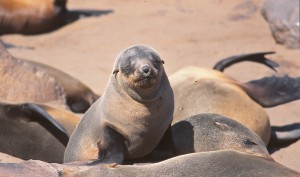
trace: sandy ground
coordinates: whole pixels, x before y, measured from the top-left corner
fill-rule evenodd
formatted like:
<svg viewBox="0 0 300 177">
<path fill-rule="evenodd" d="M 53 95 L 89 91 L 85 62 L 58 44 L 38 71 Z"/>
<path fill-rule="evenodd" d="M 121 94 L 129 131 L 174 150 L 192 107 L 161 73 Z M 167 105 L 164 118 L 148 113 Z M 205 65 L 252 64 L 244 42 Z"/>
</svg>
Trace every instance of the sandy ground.
<svg viewBox="0 0 300 177">
<path fill-rule="evenodd" d="M 112 72 L 112 66 L 116 56 L 123 49 L 134 44 L 146 44 L 152 46 L 159 52 L 166 63 L 165 66 L 168 76 L 184 66 L 191 65 L 211 68 L 219 59 L 238 54 L 263 51 L 277 51 L 276 55 L 269 56 L 280 64 L 279 73 L 288 73 L 294 76 L 300 76 L 300 50 L 289 50 L 282 46 L 275 43 L 267 24 L 259 13 L 263 0 L 249 0 L 245 1 L 237 0 L 188 0 L 184 1 L 176 0 L 139 0 L 128 0 L 124 1 L 118 0 L 103 1 L 97 0 L 69 0 L 68 9 L 94 9 L 106 11 L 111 10 L 112 12 L 101 16 L 82 19 L 51 33 L 34 36 L 10 35 L 1 37 L 4 42 L 23 47 L 8 49 L 15 56 L 45 63 L 60 69 L 81 80 L 99 94 L 103 92 L 109 77 Z M 273 125 L 282 125 L 295 122 L 300 122 L 300 100 L 288 104 L 267 109 Z M 256 79 L 274 74 L 271 70 L 258 64 L 246 62 L 232 67 L 225 72 L 241 81 L 246 81 Z M 272 155 L 276 161 L 298 171 L 300 167 L 300 140 L 290 146 L 276 152 Z"/>
</svg>

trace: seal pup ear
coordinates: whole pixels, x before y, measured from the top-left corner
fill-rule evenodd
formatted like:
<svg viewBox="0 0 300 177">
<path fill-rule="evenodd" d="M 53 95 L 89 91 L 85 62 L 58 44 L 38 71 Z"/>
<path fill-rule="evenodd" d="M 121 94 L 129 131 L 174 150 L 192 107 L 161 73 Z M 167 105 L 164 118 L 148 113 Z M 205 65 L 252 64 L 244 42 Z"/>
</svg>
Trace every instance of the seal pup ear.
<svg viewBox="0 0 300 177">
<path fill-rule="evenodd" d="M 113 74 L 117 74 L 119 71 L 119 69 L 117 68 L 113 70 Z"/>
</svg>

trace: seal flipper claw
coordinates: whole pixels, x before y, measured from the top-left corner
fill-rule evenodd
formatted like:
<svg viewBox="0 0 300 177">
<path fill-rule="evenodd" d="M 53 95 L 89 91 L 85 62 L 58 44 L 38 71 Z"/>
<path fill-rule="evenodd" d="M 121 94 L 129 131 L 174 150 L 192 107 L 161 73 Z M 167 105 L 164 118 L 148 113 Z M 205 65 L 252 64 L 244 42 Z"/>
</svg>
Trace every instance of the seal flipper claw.
<svg viewBox="0 0 300 177">
<path fill-rule="evenodd" d="M 6 118 L 12 121 L 19 122 L 36 122 L 43 126 L 46 129 L 64 145 L 66 146 L 68 142 L 69 138 L 67 132 L 63 126 L 59 123 L 42 108 L 36 104 L 32 103 L 16 104 L 12 104 L 0 102 L 1 107 L 1 111 Z"/>
<path fill-rule="evenodd" d="M 242 87 L 250 97 L 258 103 L 263 107 L 271 107 L 286 103 L 292 101 L 299 99 L 300 99 L 300 79 L 299 77 L 295 78 L 290 77 L 286 75 L 287 76 L 279 77 L 277 76 L 265 77 L 261 79 L 248 82 L 246 84 L 242 85 Z"/>
<path fill-rule="evenodd" d="M 214 69 L 222 72 L 228 67 L 236 63 L 246 61 L 250 61 L 254 62 L 261 63 L 267 66 L 273 70 L 276 71 L 276 69 L 275 68 L 279 66 L 276 62 L 273 61 L 266 58 L 265 59 L 265 55 L 272 54 L 276 53 L 272 51 L 268 52 L 264 52 L 245 54 L 233 56 L 223 59 L 215 64 L 213 68 Z"/>
<path fill-rule="evenodd" d="M 293 143 L 299 140 L 300 138 L 300 123 L 294 123 L 292 124 L 291 124 L 283 126 L 272 126 L 271 129 L 271 137 L 268 146 L 269 151 L 273 151 L 272 147 L 273 148 L 280 148 L 288 146 Z"/>
</svg>

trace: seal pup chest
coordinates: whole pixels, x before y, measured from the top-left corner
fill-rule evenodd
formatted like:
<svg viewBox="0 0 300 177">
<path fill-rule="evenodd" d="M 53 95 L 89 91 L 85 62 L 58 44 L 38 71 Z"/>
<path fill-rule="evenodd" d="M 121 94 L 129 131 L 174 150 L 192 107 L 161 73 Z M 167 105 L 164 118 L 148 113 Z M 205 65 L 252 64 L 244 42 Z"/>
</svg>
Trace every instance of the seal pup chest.
<svg viewBox="0 0 300 177">
<path fill-rule="evenodd" d="M 160 139 L 156 138 L 163 135 L 170 124 L 172 120 L 172 116 L 173 112 L 172 109 L 169 109 L 170 105 L 163 99 L 167 99 L 168 96 L 162 96 L 156 100 L 144 103 L 141 103 L 131 98 L 127 95 L 119 94 L 114 93 L 114 97 L 112 97 L 104 94 L 103 98 L 104 104 L 105 102 L 105 97 L 110 98 L 111 105 L 106 104 L 101 105 L 103 113 L 101 117 L 101 122 L 107 125 L 115 130 L 123 136 L 125 140 L 125 142 L 128 152 L 127 158 L 129 159 L 139 157 L 146 152 L 150 153 L 153 149 L 159 142 Z M 106 93 L 109 94 L 109 91 Z"/>
</svg>

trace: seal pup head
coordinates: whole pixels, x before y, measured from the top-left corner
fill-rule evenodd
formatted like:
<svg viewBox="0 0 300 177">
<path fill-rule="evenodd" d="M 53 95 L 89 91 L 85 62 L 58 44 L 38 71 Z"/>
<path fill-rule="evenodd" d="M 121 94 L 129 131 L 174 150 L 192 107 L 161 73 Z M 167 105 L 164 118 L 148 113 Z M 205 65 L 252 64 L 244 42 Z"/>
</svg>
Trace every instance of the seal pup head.
<svg viewBox="0 0 300 177">
<path fill-rule="evenodd" d="M 162 81 L 165 76 L 163 65 L 164 61 L 160 57 L 158 53 L 152 48 L 148 46 L 142 45 L 136 45 L 126 49 L 120 53 L 117 57 L 114 67 L 113 73 L 117 81 L 128 94 L 132 97 L 137 100 L 144 101 L 154 99 L 158 94 L 160 85 Z"/>
</svg>

